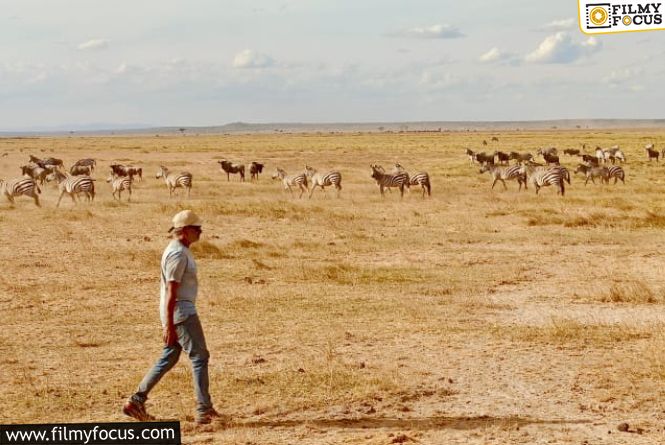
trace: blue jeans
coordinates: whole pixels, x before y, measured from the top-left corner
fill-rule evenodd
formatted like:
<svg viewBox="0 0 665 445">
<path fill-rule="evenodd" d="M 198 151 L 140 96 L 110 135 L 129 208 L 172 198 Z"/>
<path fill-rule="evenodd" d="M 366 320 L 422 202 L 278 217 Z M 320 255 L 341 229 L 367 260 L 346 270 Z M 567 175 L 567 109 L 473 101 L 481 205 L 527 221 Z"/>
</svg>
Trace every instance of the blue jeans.
<svg viewBox="0 0 665 445">
<path fill-rule="evenodd" d="M 209 380 L 208 369 L 209 353 L 207 349 L 202 327 L 198 315 L 192 315 L 182 322 L 176 325 L 177 343 L 173 346 L 164 346 L 161 356 L 152 368 L 145 376 L 139 385 L 137 391 L 131 398 L 136 402 L 143 403 L 148 399 L 148 394 L 151 390 L 160 380 L 178 361 L 182 350 L 187 353 L 192 363 L 193 379 L 195 392 L 197 400 L 197 412 L 204 413 L 212 407 L 209 391 Z"/>
</svg>

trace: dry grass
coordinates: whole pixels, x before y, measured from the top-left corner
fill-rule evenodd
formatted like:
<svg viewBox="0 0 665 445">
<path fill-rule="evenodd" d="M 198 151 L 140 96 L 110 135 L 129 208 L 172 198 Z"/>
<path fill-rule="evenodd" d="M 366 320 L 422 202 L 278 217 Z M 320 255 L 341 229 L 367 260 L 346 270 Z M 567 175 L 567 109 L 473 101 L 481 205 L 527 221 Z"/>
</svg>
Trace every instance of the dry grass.
<svg viewBox="0 0 665 445">
<path fill-rule="evenodd" d="M 496 335 L 509 338 L 513 341 L 522 341 L 545 344 L 555 346 L 570 346 L 591 348 L 596 347 L 610 346 L 620 342 L 628 342 L 652 337 L 653 327 L 649 326 L 641 328 L 614 323 L 602 323 L 582 322 L 574 319 L 554 318 L 548 324 L 541 326 L 495 326 L 493 330 Z"/>
<path fill-rule="evenodd" d="M 132 202 L 112 200 L 109 184 L 99 181 L 95 202 L 76 205 L 66 198 L 56 210 L 57 190 L 45 185 L 40 209 L 23 197 L 12 207 L 0 201 L 0 232 L 3 237 L 0 300 L 7 316 L 0 334 L 2 408 L 0 422 L 123 421 L 118 409 L 160 352 L 161 332 L 157 315 L 159 264 L 173 213 L 191 207 L 205 220 L 202 240 L 192 247 L 199 265 L 200 299 L 198 306 L 211 354 L 211 391 L 217 407 L 235 418 L 230 426 L 200 430 L 191 423 L 194 406 L 189 366 L 185 358 L 152 392 L 148 408 L 160 417 L 182 419 L 186 443 L 389 443 L 403 434 L 425 443 L 578 443 L 600 437 L 622 419 L 659 426 L 665 406 L 659 383 L 664 375 L 660 318 L 664 214 L 662 167 L 643 161 L 643 139 L 665 146 L 663 131 L 447 133 L 105 137 L 0 139 L 0 152 L 9 152 L 0 165 L 0 179 L 15 176 L 29 154 L 53 153 L 69 164 L 85 156 L 98 158 L 98 180 L 114 161 L 143 166 L 144 180 L 135 184 Z M 576 177 L 563 199 L 552 190 L 517 192 L 515 184 L 491 191 L 488 177 L 469 165 L 463 149 L 526 151 L 538 146 L 579 147 L 582 142 L 590 146 L 619 144 L 628 156 L 626 185 L 583 186 Z M 268 175 L 276 165 L 294 174 L 306 164 L 343 171 L 342 198 L 317 191 L 311 199 L 290 198 Z M 367 168 L 370 163 L 389 165 L 396 160 L 412 170 L 429 170 L 434 195 L 424 201 L 415 190 L 400 200 L 396 192 L 381 198 Z M 268 173 L 255 182 L 226 181 L 215 161 L 221 157 L 240 162 L 265 161 Z M 159 164 L 193 172 L 195 182 L 190 200 L 182 193 L 170 198 L 163 182 L 153 178 Z M 661 441 L 653 425 L 644 437 L 654 444 Z M 496 135 L 501 141 L 483 149 L 480 143 Z M 620 376 L 630 373 L 629 392 Z"/>
</svg>

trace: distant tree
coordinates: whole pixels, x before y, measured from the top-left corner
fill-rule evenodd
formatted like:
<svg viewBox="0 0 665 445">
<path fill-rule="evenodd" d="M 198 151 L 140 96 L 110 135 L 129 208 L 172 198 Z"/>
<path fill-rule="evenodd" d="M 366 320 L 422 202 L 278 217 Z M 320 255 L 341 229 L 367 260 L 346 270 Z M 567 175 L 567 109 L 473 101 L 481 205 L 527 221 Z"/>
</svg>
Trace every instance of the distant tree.
<svg viewBox="0 0 665 445">
<path fill-rule="evenodd" d="M 183 136 L 185 136 L 186 128 L 179 128 L 178 131 L 180 131 Z"/>
<path fill-rule="evenodd" d="M 385 127 L 381 126 L 379 126 L 378 129 L 381 133 L 382 132 L 385 130 Z"/>
</svg>

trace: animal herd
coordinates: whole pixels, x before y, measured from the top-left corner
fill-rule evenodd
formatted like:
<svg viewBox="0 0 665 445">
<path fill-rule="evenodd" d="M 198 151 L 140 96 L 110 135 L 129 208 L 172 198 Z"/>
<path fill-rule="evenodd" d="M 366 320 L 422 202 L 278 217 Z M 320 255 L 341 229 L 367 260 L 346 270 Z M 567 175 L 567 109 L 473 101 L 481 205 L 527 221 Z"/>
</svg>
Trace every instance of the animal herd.
<svg viewBox="0 0 665 445">
<path fill-rule="evenodd" d="M 552 185 L 557 189 L 557 193 L 563 196 L 565 192 L 565 183 L 571 184 L 569 169 L 561 164 L 558 151 L 555 147 L 537 148 L 535 156 L 528 152 L 514 152 L 505 153 L 497 150 L 493 153 L 475 152 L 467 148 L 465 153 L 471 163 L 476 163 L 480 165 L 480 173 L 488 172 L 492 179 L 492 190 L 499 180 L 507 190 L 506 180 L 515 180 L 518 184 L 518 190 L 527 189 L 529 184 L 533 186 L 537 195 L 541 187 Z M 626 172 L 618 163 L 622 164 L 627 162 L 626 156 L 618 145 L 605 149 L 597 146 L 593 154 L 588 154 L 578 149 L 564 149 L 563 154 L 571 158 L 580 157 L 573 174 L 581 174 L 585 179 L 585 186 L 590 181 L 595 184 L 597 178 L 602 183 L 609 183 L 612 178 L 615 185 L 619 180 L 625 184 Z M 654 149 L 653 144 L 648 144 L 645 148 L 649 161 L 655 158 L 657 162 L 660 153 Z M 536 162 L 538 156 L 542 157 L 542 162 Z M 515 161 L 514 165 L 509 165 L 511 160 Z M 665 156 L 665 148 L 662 155 Z"/>
<path fill-rule="evenodd" d="M 535 153 L 510 151 L 475 152 L 467 148 L 465 152 L 470 163 L 480 165 L 479 173 L 489 173 L 493 189 L 499 181 L 507 189 L 506 181 L 518 182 L 518 190 L 527 189 L 531 184 L 537 195 L 542 187 L 554 186 L 559 194 L 564 195 L 566 186 L 571 184 L 570 170 L 562 164 L 557 147 L 538 148 Z M 20 166 L 21 176 L 6 180 L 0 180 L 0 190 L 13 205 L 16 196 L 26 196 L 32 198 L 37 206 L 41 206 L 39 196 L 44 185 L 52 182 L 56 184 L 59 194 L 56 206 L 60 205 L 62 198 L 67 194 L 75 204 L 82 197 L 92 202 L 95 197 L 95 180 L 92 176 L 97 166 L 96 160 L 91 158 L 77 160 L 67 171 L 62 160 L 50 157 L 43 159 L 30 155 L 27 163 Z M 591 153 L 586 152 L 586 145 L 582 145 L 583 150 L 566 148 L 562 152 L 565 159 L 579 159 L 571 170 L 574 174 L 583 176 L 585 186 L 590 182 L 608 183 L 614 178 L 614 185 L 619 181 L 625 184 L 626 173 L 621 164 L 628 162 L 624 152 L 616 145 L 605 149 L 598 147 Z M 306 192 L 310 198 L 318 187 L 325 193 L 327 187 L 334 188 L 339 198 L 342 187 L 342 173 L 337 170 L 321 172 L 306 164 L 304 170 L 291 174 L 279 167 L 275 168 L 272 179 L 280 182 L 283 189 L 292 195 L 297 192 L 300 199 Z M 425 170 L 410 175 L 401 164 L 395 163 L 391 171 L 386 171 L 380 164 L 370 164 L 370 176 L 375 182 L 382 197 L 393 188 L 398 189 L 401 198 L 411 186 L 419 187 L 423 198 L 432 194 L 430 175 Z M 110 186 L 113 198 L 121 201 L 123 191 L 127 196 L 127 201 L 131 201 L 134 183 L 143 180 L 143 168 L 113 163 L 106 181 Z M 194 178 L 190 172 L 173 170 L 160 165 L 155 178 L 163 180 L 171 197 L 181 188 L 190 196 Z M 253 161 L 247 166 L 224 159 L 217 161 L 221 173 L 226 175 L 229 182 L 231 175 L 238 175 L 239 181 L 244 182 L 248 171 L 252 181 L 258 180 L 265 167 L 265 163 Z M 651 143 L 644 147 L 649 162 L 665 156 L 665 147 L 660 153 Z"/>
</svg>

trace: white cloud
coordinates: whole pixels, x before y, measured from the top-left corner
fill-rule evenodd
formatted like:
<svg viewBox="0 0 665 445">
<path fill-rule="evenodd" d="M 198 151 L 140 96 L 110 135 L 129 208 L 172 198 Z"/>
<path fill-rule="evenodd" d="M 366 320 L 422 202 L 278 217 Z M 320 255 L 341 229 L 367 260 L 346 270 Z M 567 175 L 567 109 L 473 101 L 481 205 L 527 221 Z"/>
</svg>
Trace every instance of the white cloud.
<svg viewBox="0 0 665 445">
<path fill-rule="evenodd" d="M 644 75 L 644 69 L 639 67 L 628 67 L 626 68 L 611 71 L 609 74 L 601 79 L 603 83 L 607 84 L 611 88 L 627 88 L 633 91 L 640 91 L 645 88 L 637 82 L 642 82 Z"/>
<path fill-rule="evenodd" d="M 92 39 L 78 45 L 78 50 L 100 50 L 108 48 L 109 44 L 108 40 L 102 39 Z"/>
<path fill-rule="evenodd" d="M 263 68 L 271 66 L 274 64 L 274 60 L 270 57 L 252 50 L 247 49 L 242 51 L 235 56 L 232 64 L 234 68 Z"/>
<path fill-rule="evenodd" d="M 451 39 L 465 36 L 456 28 L 446 24 L 436 24 L 428 27 L 416 27 L 391 33 L 389 35 L 395 37 L 422 38 L 423 39 Z"/>
<path fill-rule="evenodd" d="M 582 42 L 574 41 L 569 33 L 563 32 L 559 32 L 545 38 L 540 44 L 538 48 L 524 57 L 527 62 L 544 63 L 563 63 L 561 64 L 571 63 L 583 57 L 588 56 L 599 50 L 602 46 L 599 40 L 592 37 Z"/>
<path fill-rule="evenodd" d="M 574 27 L 576 21 L 575 17 L 566 19 L 555 20 L 543 26 L 542 26 L 541 30 L 548 31 L 563 31 L 571 29 Z"/>
</svg>

